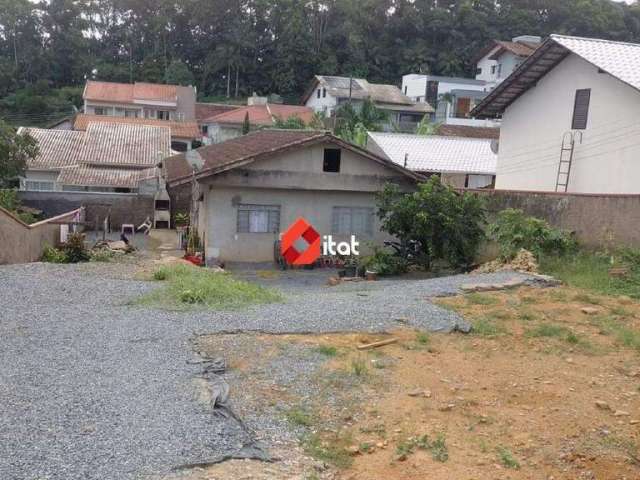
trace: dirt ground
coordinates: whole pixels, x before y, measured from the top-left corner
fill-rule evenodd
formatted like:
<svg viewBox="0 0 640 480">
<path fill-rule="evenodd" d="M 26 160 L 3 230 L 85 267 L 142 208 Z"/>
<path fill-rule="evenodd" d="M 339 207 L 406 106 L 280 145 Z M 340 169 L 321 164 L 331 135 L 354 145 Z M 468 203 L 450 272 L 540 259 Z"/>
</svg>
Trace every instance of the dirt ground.
<svg viewBox="0 0 640 480">
<path fill-rule="evenodd" d="M 232 461 L 198 471 L 196 479 L 240 478 L 431 479 L 640 479 L 640 453 L 638 449 L 640 426 L 640 305 L 624 297 L 596 296 L 565 287 L 541 289 L 528 287 L 510 291 L 464 295 L 436 301 L 463 314 L 475 327 L 474 334 L 430 334 L 406 328 L 384 334 L 275 335 L 245 335 L 234 340 L 248 347 L 231 358 L 231 368 L 245 372 L 231 388 L 243 392 L 238 401 L 241 414 L 250 412 L 256 405 L 243 405 L 243 397 L 268 399 L 264 415 L 279 415 L 296 434 L 280 442 L 286 461 L 269 464 L 249 461 Z M 301 388 L 253 379 L 250 364 L 267 362 L 287 353 L 292 344 L 321 356 L 316 371 L 300 378 Z M 220 335 L 200 338 L 197 348 L 203 353 L 221 351 Z M 397 337 L 396 343 L 365 351 L 356 350 L 359 344 Z M 296 395 L 310 387 L 312 394 Z"/>
</svg>

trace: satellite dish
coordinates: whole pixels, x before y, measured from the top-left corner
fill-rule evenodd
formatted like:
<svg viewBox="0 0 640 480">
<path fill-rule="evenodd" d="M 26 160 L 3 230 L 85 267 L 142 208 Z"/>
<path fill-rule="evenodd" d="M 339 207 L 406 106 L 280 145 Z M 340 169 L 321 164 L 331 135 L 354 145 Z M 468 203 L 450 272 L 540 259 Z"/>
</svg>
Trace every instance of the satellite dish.
<svg viewBox="0 0 640 480">
<path fill-rule="evenodd" d="M 492 152 L 497 155 L 499 150 L 499 140 L 497 139 L 492 139 L 490 143 L 490 147 Z"/>
</svg>

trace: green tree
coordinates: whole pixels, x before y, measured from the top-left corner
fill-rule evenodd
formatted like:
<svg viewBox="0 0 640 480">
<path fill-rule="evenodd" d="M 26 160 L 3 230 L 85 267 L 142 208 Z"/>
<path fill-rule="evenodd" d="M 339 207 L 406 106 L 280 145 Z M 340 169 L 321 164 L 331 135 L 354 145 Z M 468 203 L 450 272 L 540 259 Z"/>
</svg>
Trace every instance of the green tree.
<svg viewBox="0 0 640 480">
<path fill-rule="evenodd" d="M 165 77 L 165 82 L 168 84 L 175 85 L 190 86 L 195 84 L 194 76 L 187 65 L 183 62 L 174 59 L 168 66 Z"/>
<path fill-rule="evenodd" d="M 277 129 L 284 129 L 297 130 L 306 129 L 307 126 L 301 118 L 296 115 L 292 115 L 283 120 L 281 117 L 277 116 L 274 117 L 274 123 L 273 127 Z"/>
<path fill-rule="evenodd" d="M 417 191 L 410 193 L 402 193 L 396 185 L 387 185 L 378 196 L 378 215 L 381 221 L 383 230 L 396 237 L 406 246 L 412 241 L 418 242 L 420 252 L 420 264 L 429 269 L 435 261 L 444 261 L 454 267 L 466 268 L 472 264 L 476 255 L 481 241 L 484 237 L 485 209 L 483 200 L 475 194 L 465 193 L 459 194 L 450 187 L 442 184 L 438 176 L 432 176 L 427 182 L 419 184 Z"/>
<path fill-rule="evenodd" d="M 242 134 L 245 135 L 249 133 L 251 128 L 250 126 L 249 113 L 247 112 L 246 111 L 242 126 Z"/>
<path fill-rule="evenodd" d="M 28 159 L 34 158 L 38 153 L 38 148 L 36 140 L 26 133 L 19 134 L 11 127 L 0 120 L 0 187 L 7 187 L 18 177 L 23 174 Z"/>
</svg>

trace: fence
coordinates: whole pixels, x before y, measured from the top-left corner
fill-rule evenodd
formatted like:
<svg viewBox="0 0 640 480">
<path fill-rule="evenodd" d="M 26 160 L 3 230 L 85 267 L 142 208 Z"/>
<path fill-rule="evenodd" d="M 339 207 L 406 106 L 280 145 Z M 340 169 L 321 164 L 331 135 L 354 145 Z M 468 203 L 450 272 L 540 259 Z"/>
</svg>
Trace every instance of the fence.
<svg viewBox="0 0 640 480">
<path fill-rule="evenodd" d="M 65 224 L 84 221 L 84 209 L 80 208 L 30 225 L 23 222 L 10 212 L 0 207 L 0 264 L 26 263 L 39 260 L 46 244 L 54 246 L 61 242 L 61 227 Z"/>
<path fill-rule="evenodd" d="M 526 214 L 547 220 L 551 225 L 575 232 L 577 239 L 583 244 L 590 247 L 601 247 L 605 245 L 629 246 L 640 247 L 640 194 L 589 194 L 496 190 L 467 190 L 479 193 L 487 198 L 487 205 L 490 216 L 506 208 L 521 208 Z"/>
</svg>

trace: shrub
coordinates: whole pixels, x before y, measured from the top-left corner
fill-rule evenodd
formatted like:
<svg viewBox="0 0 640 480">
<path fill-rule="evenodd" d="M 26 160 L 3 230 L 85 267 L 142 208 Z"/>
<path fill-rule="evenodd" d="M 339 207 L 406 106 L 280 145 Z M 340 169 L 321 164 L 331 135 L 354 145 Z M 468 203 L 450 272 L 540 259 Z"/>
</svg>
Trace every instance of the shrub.
<svg viewBox="0 0 640 480">
<path fill-rule="evenodd" d="M 398 275 L 406 272 L 408 267 L 408 263 L 406 259 L 378 247 L 374 247 L 374 253 L 363 260 L 362 265 L 368 270 L 377 272 L 379 276 L 394 275 Z"/>
<path fill-rule="evenodd" d="M 568 232 L 552 227 L 544 220 L 525 215 L 521 209 L 505 209 L 498 214 L 496 222 L 489 226 L 489 233 L 497 242 L 503 259 L 508 260 L 514 257 L 521 248 L 532 252 L 538 259 L 541 254 L 557 254 L 562 255 L 576 250 L 577 244 Z"/>
<path fill-rule="evenodd" d="M 95 262 L 110 262 L 115 256 L 113 252 L 109 250 L 105 249 L 100 249 L 90 253 L 90 261 Z"/>
<path fill-rule="evenodd" d="M 56 248 L 49 245 L 45 245 L 41 258 L 41 262 L 56 263 L 67 263 L 67 258 L 64 252 Z"/>
<path fill-rule="evenodd" d="M 63 246 L 62 250 L 66 256 L 67 262 L 72 263 L 84 262 L 90 260 L 90 254 L 85 245 L 84 240 L 84 235 L 80 233 L 73 233 L 68 236 L 67 240 Z"/>
<path fill-rule="evenodd" d="M 417 241 L 419 245 L 419 263 L 429 269 L 434 260 L 444 260 L 454 267 L 469 267 L 473 262 L 484 234 L 485 212 L 484 201 L 475 194 L 467 193 L 459 194 L 450 187 L 442 184 L 438 176 L 433 176 L 427 182 L 420 184 L 417 191 L 412 193 L 402 193 L 396 185 L 387 185 L 378 196 L 378 215 L 381 221 L 383 230 L 398 238 L 401 243 L 408 244 L 412 241 Z"/>
</svg>

